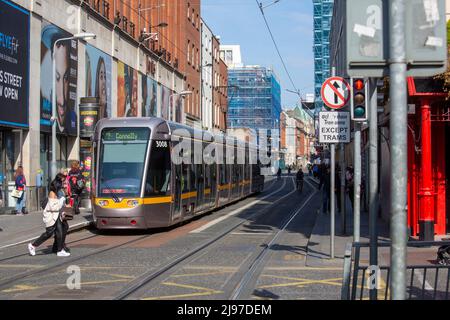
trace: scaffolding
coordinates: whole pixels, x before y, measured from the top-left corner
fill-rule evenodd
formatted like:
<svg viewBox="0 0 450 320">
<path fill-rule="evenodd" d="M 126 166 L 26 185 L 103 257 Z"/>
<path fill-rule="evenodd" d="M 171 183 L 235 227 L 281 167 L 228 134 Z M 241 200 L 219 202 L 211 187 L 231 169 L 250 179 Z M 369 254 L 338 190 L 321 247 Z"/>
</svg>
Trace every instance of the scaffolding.
<svg viewBox="0 0 450 320">
<path fill-rule="evenodd" d="M 254 66 L 248 66 L 248 67 L 229 69 L 228 76 L 229 85 L 228 128 L 248 128 L 256 130 L 263 129 L 270 131 L 280 129 L 281 101 L 281 90 L 279 81 L 272 70 L 264 67 Z"/>
<path fill-rule="evenodd" d="M 323 83 L 330 75 L 330 33 L 334 0 L 313 0 L 314 12 L 314 42 L 315 88 L 316 111 L 320 111 L 323 107 L 323 103 L 321 99 L 321 88 Z"/>
</svg>

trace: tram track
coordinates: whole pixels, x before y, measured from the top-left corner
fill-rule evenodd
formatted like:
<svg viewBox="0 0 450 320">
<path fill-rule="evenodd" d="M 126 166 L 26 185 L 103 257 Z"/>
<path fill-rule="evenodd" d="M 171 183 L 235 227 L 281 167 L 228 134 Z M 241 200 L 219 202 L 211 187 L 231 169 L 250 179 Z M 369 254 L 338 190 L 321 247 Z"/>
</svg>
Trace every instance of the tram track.
<svg viewBox="0 0 450 320">
<path fill-rule="evenodd" d="M 190 251 L 155 271 L 153 270 L 140 276 L 127 285 L 124 289 L 119 292 L 114 296 L 113 300 L 124 300 L 131 297 L 143 288 L 149 287 L 161 277 L 168 274 L 177 267 L 179 267 L 183 264 L 187 265 L 194 260 L 206 250 L 209 249 L 227 236 L 231 234 L 240 227 L 246 224 L 249 220 L 263 216 L 269 212 L 272 207 L 297 192 L 293 178 L 291 179 L 294 186 L 294 190 L 277 199 L 268 206 L 257 213 L 252 214 L 243 221 L 234 224 L 218 235 L 204 242 Z M 253 259 L 248 270 L 240 280 L 233 293 L 230 298 L 234 297 L 239 298 L 243 288 L 247 282 L 255 273 L 256 268 L 260 265 L 275 242 L 289 225 L 305 207 L 318 192 L 314 191 L 305 202 L 288 217 L 287 222 L 282 223 L 282 228 L 269 243 L 269 245 L 264 246 L 263 250 Z M 284 180 L 281 193 L 286 185 L 286 179 L 282 179 Z M 313 190 L 317 190 L 309 183 Z"/>
<path fill-rule="evenodd" d="M 98 255 L 108 252 L 146 240 L 156 235 L 154 233 L 146 235 L 142 236 L 135 239 L 118 244 L 101 248 L 77 257 L 69 258 L 63 261 L 51 264 L 38 269 L 34 269 L 30 271 L 26 271 L 0 281 L 0 290 L 20 280 L 30 277 L 43 274 L 63 267 L 72 265 L 76 262 Z M 274 192 L 255 201 L 256 202 L 261 202 L 269 197 L 282 191 L 284 188 L 286 182 L 284 181 L 282 186 Z M 101 234 L 99 235 L 94 235 L 67 243 L 71 244 L 104 236 Z M 8 261 L 27 256 L 29 255 L 26 253 L 1 259 L 0 262 Z M 271 180 L 268 190 L 276 186 L 276 180 Z M 175 228 L 180 227 L 177 225 L 172 227 Z M 47 249 L 42 249 L 41 252 Z M 21 244 L 17 244 L 18 247 Z"/>
</svg>

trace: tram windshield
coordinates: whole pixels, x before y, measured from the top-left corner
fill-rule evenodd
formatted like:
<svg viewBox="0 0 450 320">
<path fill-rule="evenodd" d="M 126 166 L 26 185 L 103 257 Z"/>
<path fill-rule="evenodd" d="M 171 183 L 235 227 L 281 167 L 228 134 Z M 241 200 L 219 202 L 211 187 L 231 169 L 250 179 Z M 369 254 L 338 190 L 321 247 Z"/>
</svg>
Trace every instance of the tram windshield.
<svg viewBox="0 0 450 320">
<path fill-rule="evenodd" d="M 102 131 L 100 156 L 99 163 L 99 176 L 98 183 L 99 187 L 98 194 L 102 197 L 136 197 L 140 196 L 143 175 L 150 134 L 150 128 L 107 128 Z"/>
</svg>

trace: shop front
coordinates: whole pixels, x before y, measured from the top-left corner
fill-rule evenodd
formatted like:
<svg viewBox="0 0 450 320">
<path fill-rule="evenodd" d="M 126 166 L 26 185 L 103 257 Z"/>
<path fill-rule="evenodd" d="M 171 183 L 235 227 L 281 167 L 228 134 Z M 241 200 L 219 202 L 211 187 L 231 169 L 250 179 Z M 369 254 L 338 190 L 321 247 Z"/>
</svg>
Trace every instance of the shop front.
<svg viewBox="0 0 450 320">
<path fill-rule="evenodd" d="M 0 24 L 0 182 L 2 199 L 1 204 L 1 212 L 15 207 L 16 200 L 10 196 L 14 189 L 15 171 L 19 165 L 23 165 L 23 144 L 28 131 L 29 124 L 28 120 L 29 94 L 29 40 L 30 18 L 29 12 L 7 0 L 0 0 L 0 11 L 1 15 Z"/>
</svg>

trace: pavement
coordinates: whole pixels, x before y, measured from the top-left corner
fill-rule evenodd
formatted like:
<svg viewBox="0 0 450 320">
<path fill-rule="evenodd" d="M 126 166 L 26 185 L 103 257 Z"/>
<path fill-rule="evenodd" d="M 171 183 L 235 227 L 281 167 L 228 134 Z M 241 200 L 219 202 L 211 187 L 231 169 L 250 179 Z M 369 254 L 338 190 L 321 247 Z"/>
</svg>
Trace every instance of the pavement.
<svg viewBox="0 0 450 320">
<path fill-rule="evenodd" d="M 26 243 L 38 238 L 45 230 L 45 226 L 42 220 L 42 211 L 37 211 L 35 212 L 30 212 L 29 214 L 20 216 L 16 215 L 0 215 L 0 250 L 17 244 Z M 80 215 L 75 215 L 73 220 L 69 222 L 69 232 L 73 232 L 88 227 L 93 221 L 92 213 L 86 210 L 81 208 L 81 212 Z"/>
<path fill-rule="evenodd" d="M 317 218 L 308 243 L 306 265 L 310 267 L 324 268 L 331 267 L 343 267 L 344 257 L 346 245 L 353 242 L 353 224 L 354 218 L 350 199 L 346 195 L 346 229 L 343 233 L 342 215 L 336 209 L 335 250 L 335 258 L 331 260 L 330 256 L 331 240 L 330 241 L 331 219 L 330 213 L 324 214 L 321 209 L 316 212 Z M 437 247 L 433 246 L 419 250 L 408 248 L 408 264 L 421 265 L 435 264 Z M 369 213 L 362 211 L 360 219 L 361 229 L 360 234 L 362 243 L 369 243 Z M 390 242 L 390 234 L 389 223 L 380 218 L 378 221 L 378 229 L 379 243 Z M 390 265 L 390 248 L 379 248 L 379 261 L 380 265 Z M 361 251 L 360 263 L 368 264 L 369 260 L 369 250 L 365 249 Z M 444 240 L 448 240 L 448 237 L 436 237 L 436 241 Z M 307 178 L 311 181 L 318 183 L 317 179 Z M 411 238 L 410 241 L 418 240 Z"/>
</svg>

